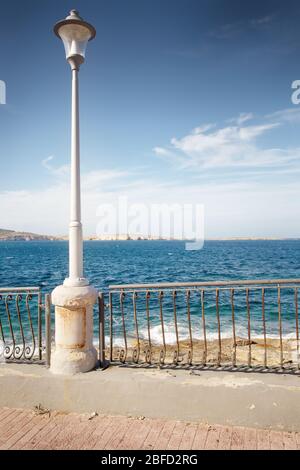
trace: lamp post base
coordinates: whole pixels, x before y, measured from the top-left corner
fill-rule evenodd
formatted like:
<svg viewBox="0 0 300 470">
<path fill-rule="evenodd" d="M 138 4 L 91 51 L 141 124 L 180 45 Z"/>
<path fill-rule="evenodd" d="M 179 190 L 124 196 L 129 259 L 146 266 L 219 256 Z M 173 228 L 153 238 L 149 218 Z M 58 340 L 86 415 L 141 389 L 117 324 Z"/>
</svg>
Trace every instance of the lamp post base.
<svg viewBox="0 0 300 470">
<path fill-rule="evenodd" d="M 73 375 L 78 373 L 82 373 L 90 371 L 94 369 L 96 365 L 97 361 L 97 351 L 93 348 L 90 350 L 81 351 L 77 350 L 65 350 L 58 347 L 53 354 L 51 358 L 51 365 L 50 370 L 53 374 L 60 375 Z"/>
<path fill-rule="evenodd" d="M 55 288 L 51 296 L 52 302 L 55 306 L 55 350 L 51 357 L 51 363 L 50 370 L 55 374 L 73 374 L 90 371 L 96 366 L 97 360 L 97 352 L 93 345 L 93 307 L 97 298 L 97 291 L 92 287 L 87 285 L 83 286 L 69 286 L 64 284 Z"/>
</svg>

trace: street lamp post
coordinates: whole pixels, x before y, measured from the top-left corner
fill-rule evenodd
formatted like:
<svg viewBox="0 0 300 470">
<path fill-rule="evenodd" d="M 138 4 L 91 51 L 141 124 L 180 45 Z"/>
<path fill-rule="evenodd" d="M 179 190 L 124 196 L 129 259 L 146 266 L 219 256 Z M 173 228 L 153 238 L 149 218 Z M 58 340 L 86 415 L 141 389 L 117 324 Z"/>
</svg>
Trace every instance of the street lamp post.
<svg viewBox="0 0 300 470">
<path fill-rule="evenodd" d="M 72 10 L 69 16 L 55 24 L 54 29 L 55 34 L 63 41 L 67 60 L 70 65 L 72 73 L 72 109 L 71 142 L 71 187 L 70 210 L 69 239 L 69 277 L 65 279 L 63 285 L 56 287 L 52 293 L 52 302 L 55 306 L 55 338 L 56 348 L 51 360 L 51 368 L 52 372 L 61 374 L 68 373 L 85 372 L 95 367 L 97 355 L 93 345 L 93 306 L 97 297 L 97 291 L 90 286 L 88 280 L 83 275 L 83 249 L 81 215 L 80 178 L 79 112 L 78 71 L 85 58 L 85 51 L 88 41 L 92 40 L 96 34 L 95 28 L 81 18 L 76 10 Z"/>
</svg>

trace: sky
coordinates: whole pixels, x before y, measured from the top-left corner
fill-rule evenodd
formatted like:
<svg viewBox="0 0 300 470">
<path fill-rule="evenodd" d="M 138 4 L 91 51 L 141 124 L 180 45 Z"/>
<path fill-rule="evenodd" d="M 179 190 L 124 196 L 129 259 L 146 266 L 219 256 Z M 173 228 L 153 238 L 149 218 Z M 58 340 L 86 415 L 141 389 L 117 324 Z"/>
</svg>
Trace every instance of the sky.
<svg viewBox="0 0 300 470">
<path fill-rule="evenodd" d="M 81 167 L 82 183 L 82 217 L 85 235 L 96 234 L 102 204 L 116 204 L 120 196 L 128 198 L 129 203 L 162 204 L 203 204 L 205 213 L 205 237 L 300 237 L 300 106 L 292 103 L 292 83 L 300 78 L 300 5 L 298 1 L 182 0 L 48 0 L 0 1 L 0 79 L 6 83 L 6 104 L 0 104 L 0 227 L 11 229 L 58 235 L 67 234 L 69 211 L 70 112 L 70 71 L 61 42 L 51 31 L 55 22 L 65 17 L 72 8 L 78 9 L 82 17 L 93 24 L 97 31 L 96 38 L 88 44 L 86 59 L 80 70 Z"/>
</svg>

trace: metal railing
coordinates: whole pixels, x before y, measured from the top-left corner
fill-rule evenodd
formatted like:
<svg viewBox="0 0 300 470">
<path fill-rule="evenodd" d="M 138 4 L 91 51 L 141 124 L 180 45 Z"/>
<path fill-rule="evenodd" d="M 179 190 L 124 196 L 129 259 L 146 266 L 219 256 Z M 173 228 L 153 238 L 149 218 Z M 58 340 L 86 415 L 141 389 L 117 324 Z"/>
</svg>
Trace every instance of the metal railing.
<svg viewBox="0 0 300 470">
<path fill-rule="evenodd" d="M 256 369 L 274 369 L 298 371 L 300 367 L 298 301 L 298 292 L 300 285 L 300 279 L 278 279 L 274 280 L 247 280 L 203 282 L 114 285 L 109 286 L 108 301 L 105 309 L 103 295 L 99 296 L 99 329 L 100 361 L 104 363 L 106 357 L 111 363 L 187 367 L 195 366 L 204 367 L 220 367 Z M 106 326 L 106 337 L 104 332 Z"/>
<path fill-rule="evenodd" d="M 51 341 L 49 346 L 49 337 L 51 338 L 50 299 L 48 294 L 45 298 L 45 304 L 42 304 L 42 294 L 39 287 L 19 287 L 15 288 L 0 288 L 0 361 L 43 361 L 46 352 L 46 363 L 50 365 Z M 46 306 L 46 322 L 43 316 L 43 311 Z"/>
</svg>

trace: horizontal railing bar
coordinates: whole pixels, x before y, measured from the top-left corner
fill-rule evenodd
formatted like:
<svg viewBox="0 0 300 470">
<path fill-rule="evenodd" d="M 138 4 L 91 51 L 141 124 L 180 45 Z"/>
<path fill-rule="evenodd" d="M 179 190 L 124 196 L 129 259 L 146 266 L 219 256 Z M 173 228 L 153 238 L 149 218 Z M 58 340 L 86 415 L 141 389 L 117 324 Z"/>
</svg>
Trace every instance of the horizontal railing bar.
<svg viewBox="0 0 300 470">
<path fill-rule="evenodd" d="M 110 290 L 111 294 L 122 293 L 126 294 L 135 292 L 138 293 L 153 293 L 161 291 L 168 292 L 172 293 L 175 289 L 177 293 L 184 292 L 189 289 L 192 292 L 201 292 L 203 289 L 207 292 L 214 292 L 217 287 L 220 292 L 224 292 L 229 291 L 234 287 L 235 291 L 245 291 L 248 287 L 252 291 L 256 290 L 260 290 L 265 287 L 265 290 L 278 289 L 278 284 L 272 285 L 255 285 L 251 286 L 247 285 L 241 286 L 235 286 L 229 285 L 225 287 L 211 286 L 212 285 L 202 287 L 196 286 L 184 287 L 180 287 L 176 286 L 172 288 L 157 288 L 155 287 L 146 289 L 146 288 L 135 289 L 131 288 L 127 289 L 128 288 L 114 289 Z M 285 285 L 280 285 L 281 289 L 293 289 L 297 286 L 292 284 Z"/>
<path fill-rule="evenodd" d="M 38 287 L 22 287 L 24 288 L 19 287 L 15 288 L 16 287 L 12 287 L 10 288 L 0 288 L 0 293 L 11 293 L 28 292 L 37 292 L 37 294 L 40 290 L 40 288 Z"/>
<path fill-rule="evenodd" d="M 154 284 L 133 284 L 113 285 L 109 285 L 109 289 L 113 290 L 143 289 L 147 290 L 154 289 L 174 289 L 184 287 L 192 288 L 195 287 L 204 288 L 202 287 L 243 286 L 278 286 L 278 285 L 287 287 L 289 285 L 300 284 L 300 279 L 269 279 L 265 280 L 245 280 L 223 281 L 216 281 L 208 282 L 210 281 L 198 282 L 160 283 Z"/>
</svg>

